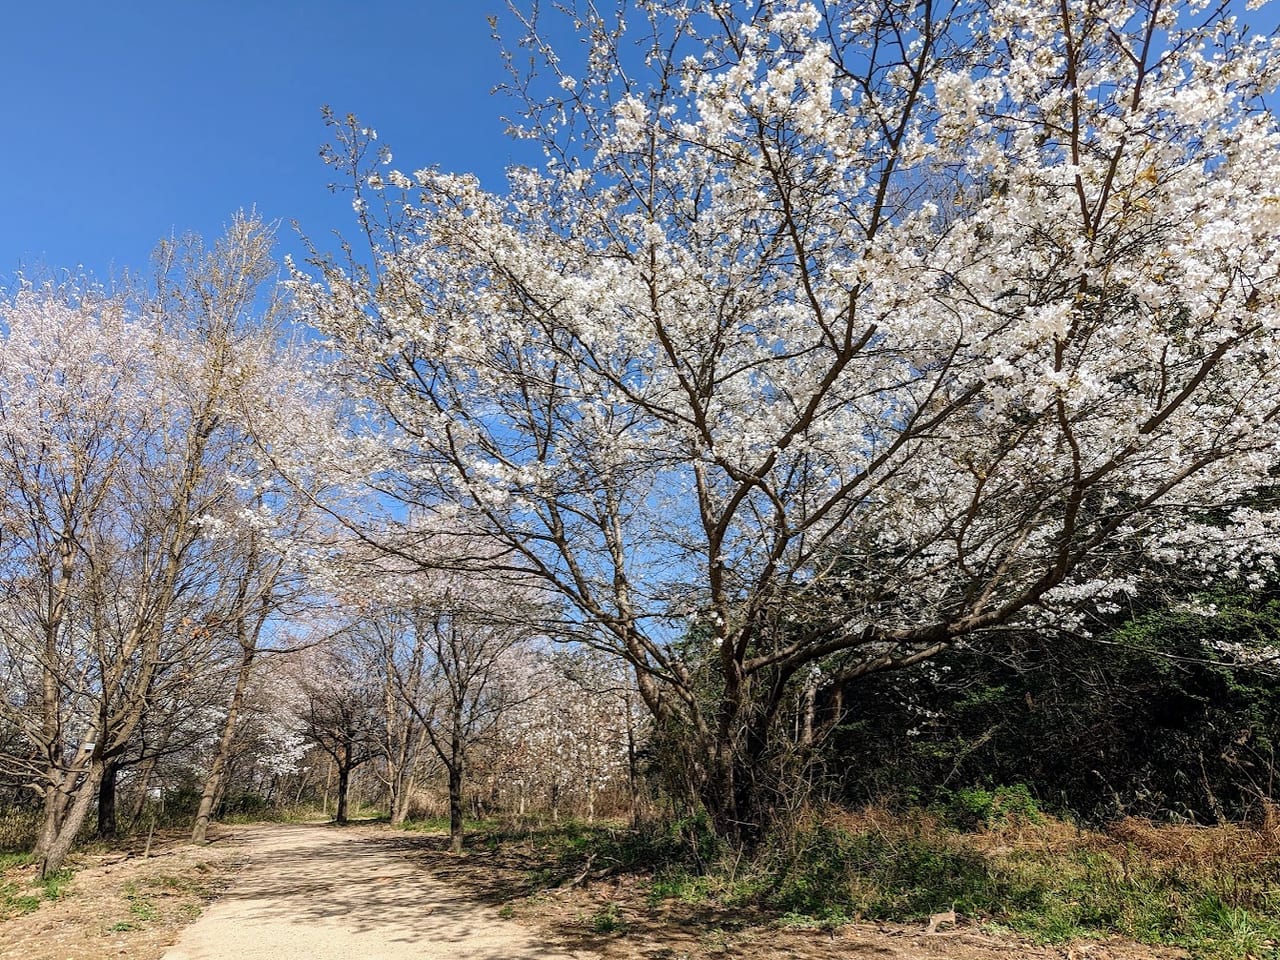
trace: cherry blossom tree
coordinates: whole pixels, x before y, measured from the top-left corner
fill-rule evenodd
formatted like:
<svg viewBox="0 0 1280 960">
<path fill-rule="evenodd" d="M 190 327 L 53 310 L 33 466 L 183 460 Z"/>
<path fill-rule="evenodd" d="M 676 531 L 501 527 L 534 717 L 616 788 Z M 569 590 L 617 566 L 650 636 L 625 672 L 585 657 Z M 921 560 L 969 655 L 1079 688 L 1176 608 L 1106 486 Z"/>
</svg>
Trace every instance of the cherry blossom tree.
<svg viewBox="0 0 1280 960">
<path fill-rule="evenodd" d="M 363 263 L 317 262 L 322 276 L 294 283 L 305 309 L 341 356 L 336 367 L 358 404 L 368 470 L 418 517 L 439 517 L 501 545 L 495 564 L 538 580 L 571 610 L 563 630 L 630 663 L 647 708 L 682 741 L 690 784 L 723 834 L 751 843 L 767 825 L 780 784 L 770 767 L 781 714 L 816 673 L 819 686 L 922 661 L 957 642 L 1118 601 L 1162 564 L 1244 579 L 1274 565 L 1276 514 L 1254 495 L 1274 467 L 1279 436 L 1280 133 L 1265 99 L 1277 80 L 1275 41 L 1250 35 L 1222 10 L 1156 0 L 928 0 L 916 5 L 775 0 L 754 5 L 649 0 L 607 16 L 596 4 L 569 5 L 584 53 L 553 50 L 535 17 L 524 14 L 513 89 L 526 108 L 512 129 L 544 147 L 543 165 L 511 170 L 505 192 L 487 192 L 473 175 L 396 171 L 355 120 L 338 124 L 330 158 L 347 172 L 370 253 Z"/>
<path fill-rule="evenodd" d="M 537 650 L 513 661 L 504 678 L 512 705 L 500 718 L 483 765 L 507 809 L 523 816 L 543 809 L 556 821 L 565 809 L 593 823 L 599 811 L 601 795 L 615 799 L 614 813 L 621 807 L 636 820 L 638 749 L 648 734 L 634 685 L 621 671 L 619 662 L 588 651 Z"/>
<path fill-rule="evenodd" d="M 404 544 L 404 536 L 376 538 L 381 548 L 371 552 L 367 543 L 357 544 L 338 565 L 341 585 L 336 591 L 357 611 L 351 633 L 362 639 L 370 674 L 383 678 L 385 724 L 383 751 L 391 783 L 393 819 L 402 807 L 409 789 L 408 762 L 429 745 L 447 780 L 452 851 L 460 854 L 464 840 L 464 804 L 470 761 L 477 747 L 491 736 L 496 722 L 516 704 L 515 687 L 507 681 L 520 654 L 537 637 L 543 614 L 536 595 L 510 579 L 455 574 L 446 568 L 457 560 L 451 548 L 466 540 L 437 534 L 433 539 L 420 533 L 418 547 L 425 548 L 428 538 L 437 541 L 436 553 L 421 552 L 416 563 L 385 552 L 394 543 Z M 486 553 L 486 549 L 471 545 L 467 554 Z"/>
<path fill-rule="evenodd" d="M 0 501 L 8 550 L 0 573 L 4 586 L 0 623 L 7 677 L 0 709 L 21 728 L 31 748 L 33 783 L 44 799 L 44 817 L 36 849 L 45 872 L 58 869 L 108 771 L 107 788 L 155 706 L 186 703 L 216 656 L 218 625 L 236 596 L 224 590 L 236 571 L 209 534 L 215 527 L 256 523 L 254 476 L 239 473 L 250 438 L 247 410 L 269 410 L 290 390 L 281 377 L 291 369 L 274 334 L 255 324 L 272 306 L 259 298 L 272 275 L 270 231 L 252 217 L 236 217 L 222 241 L 207 250 L 194 241 L 161 246 L 157 284 L 151 292 L 112 297 L 93 289 L 23 287 L 0 307 Z"/>
<path fill-rule="evenodd" d="M 369 649 L 369 659 L 381 675 L 381 721 L 378 729 L 382 777 L 386 789 L 389 821 L 397 827 L 407 819 L 416 790 L 424 776 L 432 772 L 431 755 L 426 719 L 430 712 L 427 707 L 429 674 L 427 656 L 427 637 L 415 627 L 415 620 L 403 610 L 392 607 L 362 613 L 362 631 Z"/>
<path fill-rule="evenodd" d="M 223 567 L 219 603 L 206 620 L 219 635 L 222 672 L 226 680 L 219 732 L 204 765 L 207 771 L 192 829 L 192 841 L 204 842 L 213 813 L 225 790 L 227 768 L 236 747 L 242 713 L 251 693 L 259 661 L 263 656 L 278 655 L 315 642 L 299 635 L 305 630 L 304 606 L 315 599 L 307 596 L 307 586 L 275 538 L 283 535 L 286 543 L 306 531 L 306 502 L 291 498 L 275 505 L 269 530 L 260 528 L 257 522 L 246 523 L 213 538 Z M 285 631 L 277 621 L 291 615 L 295 618 L 290 631 Z M 257 509 L 264 507 L 259 490 Z M 255 519 L 260 521 L 263 514 L 255 512 Z"/>
<path fill-rule="evenodd" d="M 229 808 L 257 810 L 265 805 L 294 806 L 301 802 L 300 795 L 313 786 L 311 772 L 304 760 L 308 747 L 299 715 L 304 711 L 304 693 L 299 685 L 291 656 L 265 656 L 279 651 L 263 649 L 255 659 L 247 689 L 243 691 L 237 706 L 232 738 L 223 762 L 219 788 L 214 798 L 213 811 Z M 220 725 L 209 726 L 207 739 L 192 755 L 186 773 L 194 766 L 204 777 L 206 785 L 226 730 L 227 716 L 219 711 Z"/>
</svg>

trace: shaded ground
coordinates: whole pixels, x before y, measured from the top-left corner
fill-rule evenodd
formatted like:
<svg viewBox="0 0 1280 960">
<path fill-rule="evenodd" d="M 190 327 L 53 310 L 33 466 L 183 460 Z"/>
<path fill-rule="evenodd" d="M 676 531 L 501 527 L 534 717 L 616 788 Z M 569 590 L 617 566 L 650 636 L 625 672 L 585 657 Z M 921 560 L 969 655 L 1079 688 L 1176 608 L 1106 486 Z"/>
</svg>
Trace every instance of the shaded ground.
<svg viewBox="0 0 1280 960">
<path fill-rule="evenodd" d="M 369 828 L 338 828 L 310 825 L 276 825 L 241 828 L 249 853 L 234 882 L 164 956 L 166 960 L 434 960 L 569 960 L 586 956 L 563 948 L 552 936 L 500 917 L 498 909 L 476 900 L 425 871 L 396 844 L 386 842 Z"/>
<path fill-rule="evenodd" d="M 530 885 L 529 874 L 546 865 L 534 850 L 511 842 L 499 846 L 475 845 L 461 858 L 450 856 L 445 838 L 387 832 L 372 841 L 395 847 L 452 888 L 465 892 L 578 952 L 605 960 L 773 960 L 778 957 L 805 960 L 1074 960 L 1169 960 L 1188 956 L 1181 950 L 1148 947 L 1124 941 L 1083 943 L 1071 947 L 1039 946 L 1008 937 L 994 935 L 970 925 L 927 933 L 924 925 L 853 923 L 833 932 L 781 927 L 774 918 L 744 910 L 717 909 L 670 900 L 652 904 L 645 884 L 630 876 L 540 891 Z"/>
<path fill-rule="evenodd" d="M 446 838 L 365 825 L 343 829 L 314 825 L 258 825 L 224 828 L 210 847 L 158 841 L 149 859 L 132 852 L 80 858 L 74 880 L 59 900 L 42 902 L 32 913 L 0 921 L 0 960 L 87 960 L 110 956 L 144 960 L 408 960 L 707 960 L 711 958 L 823 960 L 1152 960 L 1186 955 L 1123 943 L 1084 944 L 1074 947 L 1039 947 L 967 927 L 927 935 L 920 925 L 853 924 L 834 933 L 783 928 L 765 916 L 667 901 L 653 906 L 643 883 L 627 876 L 547 891 L 534 889 L 529 874 L 545 864 L 530 846 L 478 844 L 460 858 L 448 854 Z"/>
</svg>

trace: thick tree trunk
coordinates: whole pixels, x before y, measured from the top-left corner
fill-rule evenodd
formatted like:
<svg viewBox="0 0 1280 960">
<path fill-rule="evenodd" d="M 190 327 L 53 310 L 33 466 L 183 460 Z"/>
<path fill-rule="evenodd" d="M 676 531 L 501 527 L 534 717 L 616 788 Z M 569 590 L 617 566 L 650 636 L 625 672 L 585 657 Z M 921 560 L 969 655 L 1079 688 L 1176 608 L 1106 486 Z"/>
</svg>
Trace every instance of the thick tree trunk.
<svg viewBox="0 0 1280 960">
<path fill-rule="evenodd" d="M 732 696 L 727 692 L 716 724 L 717 734 L 692 747 L 688 763 L 695 792 L 709 815 L 714 832 L 740 850 L 752 851 L 766 839 L 784 805 L 794 803 L 807 786 L 804 764 L 798 761 L 810 746 L 791 739 L 789 727 L 780 722 L 781 708 L 795 688 L 788 685 L 795 671 L 789 669 L 755 680 L 755 690 L 741 685 Z"/>
<path fill-rule="evenodd" d="M 82 781 L 75 788 L 75 798 L 68 808 L 48 848 L 42 855 L 40 873 L 42 879 L 60 870 L 85 819 L 102 777 L 103 769 L 101 762 L 95 760 L 90 763 Z"/>
<path fill-rule="evenodd" d="M 89 796 L 86 804 L 91 801 L 101 774 L 101 763 L 92 757 L 97 741 L 97 731 L 91 727 L 81 741 L 78 752 L 69 766 L 51 769 L 47 775 L 49 785 L 46 789 L 43 821 L 33 853 L 43 861 L 57 842 L 73 804 L 78 803 L 82 790 L 88 790 Z M 77 822 L 75 829 L 80 829 Z"/>
<path fill-rule="evenodd" d="M 749 728 L 740 740 L 716 745 L 698 785 L 698 798 L 707 812 L 716 835 L 743 851 L 755 850 L 766 837 L 773 823 L 774 801 L 779 793 L 799 785 L 784 783 L 785 773 L 769 750 L 770 742 L 766 732 Z"/>
<path fill-rule="evenodd" d="M 43 858 L 52 845 L 62 820 L 66 804 L 66 795 L 57 783 L 49 783 L 45 789 L 41 827 L 38 833 L 33 852 L 38 857 Z M 59 778 L 64 777 L 66 773 L 60 773 Z"/>
<path fill-rule="evenodd" d="M 97 835 L 104 839 L 114 839 L 117 835 L 117 784 L 119 765 L 113 760 L 105 763 L 98 791 L 97 822 Z"/>
</svg>

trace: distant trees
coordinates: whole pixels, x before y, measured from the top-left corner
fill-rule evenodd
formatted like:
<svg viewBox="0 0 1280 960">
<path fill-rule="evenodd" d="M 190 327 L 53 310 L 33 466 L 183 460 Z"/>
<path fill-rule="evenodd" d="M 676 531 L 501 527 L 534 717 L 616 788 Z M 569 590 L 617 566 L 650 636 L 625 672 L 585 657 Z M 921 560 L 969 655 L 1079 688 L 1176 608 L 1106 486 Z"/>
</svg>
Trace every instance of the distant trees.
<svg viewBox="0 0 1280 960">
<path fill-rule="evenodd" d="M 379 690 L 376 676 L 351 647 L 339 644 L 332 644 L 315 652 L 298 666 L 299 673 L 298 684 L 302 693 L 299 716 L 305 736 L 331 759 L 337 774 L 335 823 L 346 824 L 349 818 L 349 796 L 352 773 L 376 756 L 379 721 Z"/>
<path fill-rule="evenodd" d="M 0 307 L 0 651 L 0 802 L 19 788 L 41 799 L 37 849 L 45 873 L 57 870 L 96 803 L 98 832 L 105 837 L 166 803 L 193 816 L 192 836 L 202 841 L 223 802 L 295 802 L 312 796 L 324 777 L 301 757 L 308 742 L 328 756 L 339 781 L 339 820 L 347 819 L 350 781 L 372 762 L 388 784 L 393 815 L 404 818 L 416 786 L 444 770 L 455 841 L 460 843 L 469 751 L 484 749 L 500 714 L 518 702 L 508 665 L 542 625 L 524 590 L 411 564 L 401 573 L 376 550 L 377 576 L 334 584 L 334 557 L 344 516 L 328 516 L 328 533 L 318 522 L 323 484 L 346 482 L 313 439 L 332 429 L 343 398 L 329 398 L 311 378 L 306 349 L 288 341 L 286 309 L 274 280 L 270 230 L 251 217 L 238 217 L 212 247 L 193 237 L 160 245 L 154 286 L 109 293 L 91 286 L 23 286 Z M 316 602 L 355 613 L 348 624 L 310 624 Z M 281 471 L 302 462 L 303 475 Z"/>
<path fill-rule="evenodd" d="M 791 705 L 874 672 L 917 664 L 953 647 L 1116 603 L 1167 563 L 1246 578 L 1276 552 L 1276 513 L 1251 501 L 1280 444 L 1279 130 L 1266 99 L 1278 71 L 1271 44 L 1247 40 L 1222 14 L 1165 4 L 787 3 L 660 4 L 622 26 L 585 3 L 571 10 L 587 52 L 554 51 L 532 18 L 522 39 L 541 71 L 512 83 L 529 98 L 524 133 L 546 148 L 545 167 L 513 171 L 507 193 L 487 193 L 473 176 L 377 168 L 359 124 L 338 125 L 332 157 L 350 176 L 370 256 L 294 284 L 303 307 L 342 355 L 335 371 L 361 406 L 353 427 L 384 445 L 372 476 L 420 522 L 461 526 L 498 545 L 497 565 L 537 582 L 566 606 L 565 631 L 627 662 L 658 726 L 678 738 L 686 782 L 723 834 L 748 845 L 761 837 L 788 785 L 778 765 Z"/>
<path fill-rule="evenodd" d="M 297 611 L 297 593 L 302 589 L 280 550 L 273 547 L 271 535 L 252 524 L 224 534 L 215 540 L 229 569 L 221 584 L 224 604 L 212 627 L 222 635 L 221 655 L 227 659 L 231 678 L 230 695 L 223 705 L 222 725 L 207 763 L 207 771 L 192 828 L 192 840 L 203 842 L 216 805 L 223 795 L 227 765 L 232 755 L 241 715 L 250 692 L 255 669 L 264 646 L 264 635 L 272 620 Z M 275 519 L 277 535 L 286 526 L 288 535 L 298 535 L 301 512 L 292 504 L 278 509 Z"/>
<path fill-rule="evenodd" d="M 639 797 L 639 751 L 648 747 L 651 730 L 631 677 L 613 661 L 587 651 L 554 651 L 548 655 L 523 657 L 510 681 L 518 691 L 513 707 L 500 717 L 486 764 L 508 809 L 519 811 L 545 810 L 554 821 L 564 812 L 593 821 L 600 807 L 600 796 L 609 796 L 611 813 L 625 812 L 635 819 Z"/>
<path fill-rule="evenodd" d="M 446 778 L 452 849 L 460 853 L 463 844 L 464 794 L 470 756 L 518 700 L 513 678 L 518 663 L 541 633 L 538 601 L 517 583 L 490 576 L 452 574 L 448 569 L 449 549 L 437 540 L 438 552 L 431 567 L 405 562 L 391 551 L 367 543 L 354 545 L 337 565 L 336 582 L 352 620 L 348 642 L 364 662 L 370 681 L 381 681 L 383 707 L 381 751 L 393 820 L 401 818 L 424 751 L 430 750 Z M 423 549 L 427 532 L 414 544 Z"/>
<path fill-rule="evenodd" d="M 306 708 L 301 715 L 308 740 L 322 749 L 345 784 L 360 764 L 370 763 L 382 785 L 391 822 L 402 823 L 416 798 L 443 797 L 453 852 L 461 852 L 467 812 L 559 816 L 562 810 L 593 818 L 599 793 L 612 788 L 612 812 L 631 791 L 628 762 L 642 733 L 640 717 L 620 707 L 637 702 L 629 678 L 598 657 L 565 655 L 547 635 L 555 612 L 527 582 L 498 575 L 450 571 L 461 543 L 469 554 L 483 554 L 481 545 L 423 530 L 411 542 L 400 532 L 368 530 L 365 540 L 336 541 L 325 575 L 337 623 L 329 640 L 292 664 Z M 430 565 L 400 555 L 388 546 L 408 542 L 424 550 L 430 540 L 436 548 Z"/>
</svg>

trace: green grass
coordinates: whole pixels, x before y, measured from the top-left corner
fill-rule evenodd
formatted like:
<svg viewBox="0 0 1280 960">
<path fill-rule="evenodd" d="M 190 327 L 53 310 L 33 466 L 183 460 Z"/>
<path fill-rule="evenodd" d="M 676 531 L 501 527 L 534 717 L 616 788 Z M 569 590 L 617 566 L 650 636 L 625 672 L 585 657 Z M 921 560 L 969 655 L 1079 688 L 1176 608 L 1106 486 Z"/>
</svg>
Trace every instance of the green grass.
<svg viewBox="0 0 1280 960">
<path fill-rule="evenodd" d="M 35 854 L 24 852 L 8 852 L 6 853 L 0 853 L 0 873 L 13 868 L 28 866 L 34 864 L 36 860 Z"/>
<path fill-rule="evenodd" d="M 218 822 L 230 824 L 263 823 L 302 823 L 319 821 L 332 816 L 332 808 L 327 815 L 320 806 L 308 804 L 281 806 L 257 806 L 226 812 L 218 818 Z"/>
<path fill-rule="evenodd" d="M 709 833 L 701 821 L 696 825 L 682 820 L 659 829 L 639 831 L 613 826 L 570 821 L 513 834 L 497 834 L 492 839 L 499 843 L 518 838 L 529 842 L 543 865 L 532 876 L 534 885 L 540 887 L 557 886 L 581 873 L 588 857 L 593 871 L 620 874 L 644 873 L 672 879 L 671 895 L 679 895 L 676 887 L 686 879 L 706 876 L 705 866 L 721 853 L 721 846 Z"/>
<path fill-rule="evenodd" d="M 159 917 L 159 912 L 148 895 L 140 891 L 136 882 L 125 883 L 123 890 L 132 920 L 122 922 L 130 925 L 122 928 L 119 923 L 111 929 L 137 929 L 139 924 L 155 920 Z"/>
<path fill-rule="evenodd" d="M 66 868 L 48 875 L 38 882 L 43 892 L 43 900 L 57 900 L 64 896 L 73 877 L 73 870 Z"/>
<path fill-rule="evenodd" d="M 0 883 L 0 920 L 9 919 L 35 911 L 40 906 L 42 899 L 40 895 L 24 891 L 18 884 L 9 882 Z"/>
<path fill-rule="evenodd" d="M 143 882 L 149 887 L 158 888 L 170 893 L 175 893 L 199 896 L 206 896 L 208 889 L 208 885 L 204 878 L 196 876 L 164 874 L 159 876 L 146 878 Z M 201 869 L 198 864 L 196 870 Z"/>
<path fill-rule="evenodd" d="M 112 923 L 107 929 L 113 932 L 126 932 L 140 930 L 148 923 L 161 919 L 163 913 L 143 887 L 197 897 L 208 896 L 208 886 L 202 879 L 176 875 L 160 875 L 126 883 L 123 888 L 123 895 L 128 906 L 129 918 Z M 194 920 L 201 912 L 200 903 L 181 903 L 177 908 L 177 914 L 189 920 Z"/>
<path fill-rule="evenodd" d="M 423 818 L 407 820 L 402 824 L 402 828 L 409 831 L 428 832 L 441 832 L 448 833 L 450 829 L 450 820 L 448 816 L 435 816 Z M 505 833 L 506 827 L 501 821 L 495 819 L 476 819 L 464 818 L 463 825 L 464 831 L 469 834 L 480 833 L 489 835 Z"/>
<path fill-rule="evenodd" d="M 800 835 L 794 856 L 777 871 L 763 901 L 792 925 L 831 926 L 850 919 L 924 921 L 933 913 L 954 909 L 965 919 L 1011 931 L 1036 942 L 1058 944 L 1071 940 L 1119 935 L 1146 944 L 1181 946 L 1198 958 L 1280 958 L 1280 923 L 1275 921 L 1280 860 L 1240 865 L 1232 874 L 1197 869 L 1188 864 L 1123 863 L 1111 853 L 1085 847 L 1063 851 L 1023 848 L 994 853 L 968 844 L 954 833 L 910 829 L 858 832 L 820 823 Z"/>
<path fill-rule="evenodd" d="M 590 916 L 588 924 L 595 933 L 602 935 L 609 935 L 625 933 L 627 924 L 615 903 L 610 902 L 603 905 Z"/>
<path fill-rule="evenodd" d="M 35 861 L 34 855 L 26 854 L 10 854 L 0 854 L 0 921 L 33 912 L 45 901 L 57 900 L 64 896 L 73 877 L 73 871 L 69 869 L 60 870 L 40 880 L 24 881 L 20 879 L 3 880 L 4 872 L 31 866 Z"/>
<path fill-rule="evenodd" d="M 840 916 L 916 922 L 952 907 L 967 920 L 996 924 L 1037 942 L 1058 944 L 1075 939 L 1120 935 L 1146 944 L 1180 946 L 1203 958 L 1280 958 L 1280 925 L 1274 920 L 1280 861 L 1243 863 L 1231 873 L 1197 868 L 1193 863 L 1171 864 L 1118 859 L 1114 853 L 1084 846 L 1063 850 L 1024 848 L 996 853 L 967 846 L 962 838 L 945 832 L 857 833 L 819 825 L 806 834 L 794 860 L 784 867 L 768 897 L 769 904 L 789 914 L 829 921 Z"/>
<path fill-rule="evenodd" d="M 832 929 L 859 919 L 925 923 L 932 914 L 954 909 L 964 925 L 976 925 L 1046 944 L 1119 936 L 1146 944 L 1182 947 L 1199 960 L 1280 960 L 1280 851 L 1259 835 L 1224 830 L 1222 843 L 1205 853 L 1168 834 L 1167 851 L 1158 848 L 1162 828 L 1144 827 L 1155 848 L 1144 855 L 1139 844 L 1077 830 L 1029 808 L 1016 809 L 1017 793 L 1009 801 L 970 794 L 942 816 L 922 812 L 901 818 L 813 820 L 750 859 L 735 856 L 695 822 L 685 821 L 646 833 L 569 824 L 522 835 L 534 843 L 541 865 L 531 876 L 536 886 L 552 886 L 578 874 L 589 855 L 594 869 L 648 874 L 651 903 L 674 898 L 689 904 L 760 910 L 793 928 Z M 612 904 L 586 919 L 597 932 L 612 932 L 621 918 Z M 1197 842 L 1216 835 L 1201 831 L 1188 835 Z M 966 831 L 951 825 L 963 819 Z"/>
</svg>

